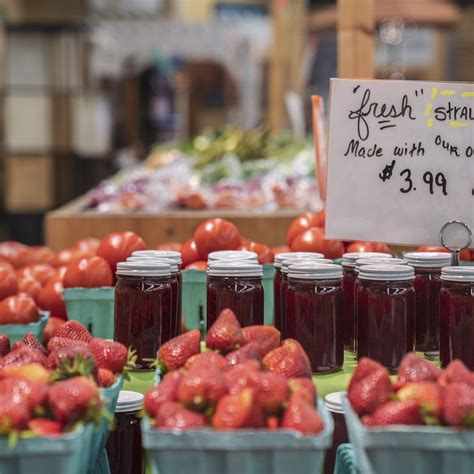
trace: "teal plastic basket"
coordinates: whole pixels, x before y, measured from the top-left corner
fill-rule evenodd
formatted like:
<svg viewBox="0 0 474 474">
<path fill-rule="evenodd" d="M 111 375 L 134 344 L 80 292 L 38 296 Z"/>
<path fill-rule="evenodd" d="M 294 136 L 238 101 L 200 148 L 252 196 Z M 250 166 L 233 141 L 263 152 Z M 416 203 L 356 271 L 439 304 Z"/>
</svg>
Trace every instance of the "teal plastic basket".
<svg viewBox="0 0 474 474">
<path fill-rule="evenodd" d="M 325 452 L 331 445 L 334 427 L 332 418 L 321 400 L 318 400 L 318 409 L 325 423 L 324 432 L 315 436 L 303 436 L 293 431 L 241 430 L 227 432 L 208 429 L 181 432 L 156 430 L 151 427 L 147 418 L 142 419 L 142 444 L 149 452 L 154 469 L 161 474 L 278 474 L 298 474 L 321 473 Z"/>
<path fill-rule="evenodd" d="M 39 319 L 36 323 L 22 324 L 14 324 L 0 325 L 0 334 L 4 334 L 8 336 L 12 345 L 17 341 L 22 339 L 24 335 L 30 333 L 34 335 L 39 341 L 43 340 L 44 329 L 47 323 L 50 313 L 48 312 L 40 312 Z M 4 473 L 1 470 L 0 472 L 2 474 Z"/>
<path fill-rule="evenodd" d="M 419 474 L 472 474 L 474 470 L 474 431 L 461 430 L 445 427 L 411 426 L 396 425 L 379 428 L 368 428 L 361 424 L 359 418 L 352 408 L 347 396 L 343 396 L 344 413 L 349 436 L 353 448 L 357 469 L 364 474 L 398 474 L 402 473 Z"/>
<path fill-rule="evenodd" d="M 114 287 L 104 287 L 102 288 L 70 288 L 63 290 L 62 295 L 66 305 L 68 319 L 78 321 L 85 326 L 94 337 L 109 339 L 114 339 Z"/>
<path fill-rule="evenodd" d="M 0 474 L 20 474 L 45 473 L 50 474 L 54 473 L 63 474 L 83 474 L 83 458 L 87 451 L 93 426 L 89 425 L 79 427 L 75 431 L 56 438 L 38 437 L 27 439 L 19 439 L 15 447 L 9 447 L 7 437 L 0 437 Z"/>
<path fill-rule="evenodd" d="M 186 326 L 189 330 L 195 328 L 205 331 L 205 326 L 207 306 L 206 304 L 207 296 L 206 282 L 207 274 L 203 271 L 189 270 L 182 273 L 183 288 L 182 295 L 182 310 Z M 273 324 L 274 318 L 273 282 L 275 270 L 273 265 L 264 265 L 264 274 L 262 282 L 264 293 L 264 323 L 268 325 Z"/>
</svg>

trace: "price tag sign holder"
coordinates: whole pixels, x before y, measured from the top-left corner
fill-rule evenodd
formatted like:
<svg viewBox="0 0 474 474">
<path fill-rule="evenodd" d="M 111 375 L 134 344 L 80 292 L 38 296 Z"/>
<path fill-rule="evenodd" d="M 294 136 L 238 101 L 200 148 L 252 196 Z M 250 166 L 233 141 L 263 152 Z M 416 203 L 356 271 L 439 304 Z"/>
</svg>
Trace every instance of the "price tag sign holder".
<svg viewBox="0 0 474 474">
<path fill-rule="evenodd" d="M 460 254 L 461 251 L 469 247 L 472 241 L 472 232 L 469 226 L 464 222 L 457 220 L 452 220 L 448 222 L 441 228 L 439 238 L 440 238 L 440 242 L 445 248 L 451 252 L 451 266 L 459 266 Z"/>
</svg>

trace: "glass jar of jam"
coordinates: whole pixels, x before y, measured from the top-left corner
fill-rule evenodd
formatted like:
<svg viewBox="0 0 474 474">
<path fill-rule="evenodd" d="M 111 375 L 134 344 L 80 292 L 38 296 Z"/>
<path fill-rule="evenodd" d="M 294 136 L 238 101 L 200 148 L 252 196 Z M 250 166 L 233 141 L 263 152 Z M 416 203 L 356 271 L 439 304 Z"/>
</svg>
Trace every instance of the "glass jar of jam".
<svg viewBox="0 0 474 474">
<path fill-rule="evenodd" d="M 415 279 L 414 283 L 416 298 L 416 351 L 435 352 L 439 350 L 439 298 L 441 286 L 441 269 L 450 265 L 451 257 L 450 253 L 432 252 L 414 252 L 405 254 L 405 258 L 415 271 Z"/>
<path fill-rule="evenodd" d="M 359 282 L 357 293 L 357 355 L 359 359 L 364 356 L 369 357 L 379 362 L 393 372 L 399 365 L 405 353 L 415 350 L 415 319 L 416 315 L 414 281 L 414 270 L 411 266 L 403 265 L 374 264 L 362 266 L 358 274 Z"/>
<path fill-rule="evenodd" d="M 144 467 L 141 442 L 140 414 L 143 404 L 144 396 L 140 393 L 128 391 L 121 391 L 119 395 L 115 412 L 115 425 L 109 436 L 106 447 L 109 462 L 110 474 L 140 474 L 144 473 Z"/>
<path fill-rule="evenodd" d="M 141 257 L 132 257 L 127 258 L 127 262 L 164 262 L 169 264 L 171 273 L 170 281 L 172 296 L 171 304 L 172 324 L 172 337 L 176 337 L 180 332 L 181 308 L 181 272 L 177 263 L 172 260 L 163 258 Z"/>
<path fill-rule="evenodd" d="M 342 395 L 346 392 L 334 392 L 326 395 L 325 398 L 325 405 L 332 415 L 334 422 L 334 430 L 332 447 L 326 451 L 324 466 L 324 474 L 333 474 L 334 472 L 337 450 L 338 446 L 349 442 L 348 434 L 344 414 L 344 410 L 342 404 Z"/>
<path fill-rule="evenodd" d="M 264 292 L 262 284 L 263 272 L 263 266 L 251 261 L 240 260 L 242 261 L 219 261 L 209 262 L 207 277 L 207 329 L 214 323 L 222 310 L 228 308 L 233 311 L 242 326 L 262 325 L 264 320 Z"/>
<path fill-rule="evenodd" d="M 168 262 L 122 262 L 117 265 L 117 283 L 115 289 L 115 332 L 114 339 L 127 347 L 131 346 L 137 353 L 137 370 L 149 370 L 149 362 L 154 361 L 158 348 L 165 342 L 173 337 L 173 324 L 171 278 L 171 268 Z"/>
<path fill-rule="evenodd" d="M 258 256 L 255 252 L 240 250 L 233 250 L 229 251 L 223 250 L 221 251 L 217 251 L 211 252 L 208 256 L 208 262 L 219 261 L 234 261 L 247 260 L 254 261 L 258 263 Z"/>
<path fill-rule="evenodd" d="M 442 284 L 440 292 L 440 358 L 442 367 L 447 366 L 452 359 L 460 359 L 472 372 L 474 368 L 474 267 L 446 267 L 441 270 L 441 278 Z"/>
<path fill-rule="evenodd" d="M 343 317 L 342 266 L 333 264 L 322 264 L 314 262 L 293 264 L 289 266 L 288 276 L 287 299 L 286 337 L 294 338 L 300 343 L 308 355 L 313 372 L 321 373 L 339 370 L 343 365 L 344 354 L 343 337 Z"/>
<path fill-rule="evenodd" d="M 288 269 L 291 264 L 298 263 L 303 263 L 311 261 L 317 261 L 320 263 L 333 263 L 332 260 L 321 257 L 319 256 L 323 254 L 313 253 L 307 253 L 306 256 L 302 256 L 303 252 L 295 252 L 294 255 L 289 256 L 282 261 L 280 272 L 280 307 L 281 315 L 280 320 L 281 328 L 276 328 L 280 330 L 282 339 L 286 338 L 286 329 L 287 307 L 287 297 L 288 275 Z"/>
<path fill-rule="evenodd" d="M 274 291 L 274 324 L 277 329 L 281 331 L 282 322 L 281 321 L 281 298 L 280 294 L 281 284 L 281 268 L 283 260 L 291 252 L 283 252 L 275 255 L 274 260 L 274 266 L 275 270 L 274 279 L 274 283 L 273 287 Z"/>
<path fill-rule="evenodd" d="M 343 278 L 342 282 L 344 303 L 343 316 L 344 345 L 347 350 L 354 351 L 355 326 L 354 315 L 354 287 L 357 275 L 355 269 L 356 261 L 361 258 L 368 257 L 379 257 L 391 258 L 391 255 L 387 253 L 369 252 L 351 252 L 343 254 L 342 260 L 343 274 Z"/>
</svg>

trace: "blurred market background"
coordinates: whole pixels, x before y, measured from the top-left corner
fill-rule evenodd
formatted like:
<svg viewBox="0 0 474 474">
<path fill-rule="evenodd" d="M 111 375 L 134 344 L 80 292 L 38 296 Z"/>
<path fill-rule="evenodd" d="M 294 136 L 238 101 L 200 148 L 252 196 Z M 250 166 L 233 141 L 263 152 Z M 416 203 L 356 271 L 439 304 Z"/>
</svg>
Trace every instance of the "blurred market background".
<svg viewBox="0 0 474 474">
<path fill-rule="evenodd" d="M 337 76 L 348 39 L 337 35 L 338 18 L 336 0 L 0 0 L 0 240 L 13 239 L 34 245 L 43 241 L 43 218 L 46 212 L 67 204 L 65 212 L 87 212 L 98 215 L 171 212 L 178 210 L 201 212 L 248 210 L 287 214 L 321 208 L 312 142 L 311 95 L 316 94 L 329 99 L 329 78 Z M 470 0 L 375 0 L 375 30 L 369 34 L 375 39 L 375 77 L 383 79 L 474 81 L 474 2 Z M 367 0 L 353 0 L 356 9 Z M 356 65 L 366 58 L 350 58 Z"/>
</svg>

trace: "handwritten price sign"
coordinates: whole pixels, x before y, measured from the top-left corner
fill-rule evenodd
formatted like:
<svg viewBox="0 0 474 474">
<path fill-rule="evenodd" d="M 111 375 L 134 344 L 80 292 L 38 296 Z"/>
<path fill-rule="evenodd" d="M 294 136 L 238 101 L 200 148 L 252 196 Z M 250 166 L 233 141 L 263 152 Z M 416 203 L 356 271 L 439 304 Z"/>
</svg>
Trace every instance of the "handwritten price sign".
<svg viewBox="0 0 474 474">
<path fill-rule="evenodd" d="M 474 84 L 401 81 L 352 80 L 332 79 L 329 138 L 326 237 L 347 240 L 369 240 L 401 244 L 424 244 L 437 245 L 440 228 L 449 220 L 460 219 L 474 229 Z"/>
</svg>

